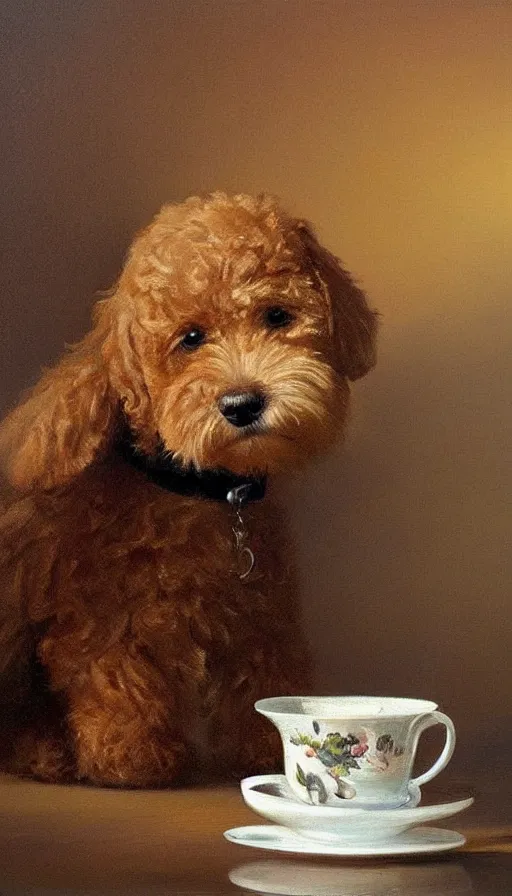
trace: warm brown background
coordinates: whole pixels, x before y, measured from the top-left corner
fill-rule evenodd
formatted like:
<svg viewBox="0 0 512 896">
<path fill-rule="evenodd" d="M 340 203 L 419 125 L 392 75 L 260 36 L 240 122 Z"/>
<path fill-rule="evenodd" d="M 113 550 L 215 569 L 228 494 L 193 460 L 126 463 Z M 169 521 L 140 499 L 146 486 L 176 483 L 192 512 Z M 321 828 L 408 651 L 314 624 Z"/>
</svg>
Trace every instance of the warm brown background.
<svg viewBox="0 0 512 896">
<path fill-rule="evenodd" d="M 5 59 L 1 80 L 5 254 L 0 268 L 2 312 L 1 401 L 5 408 L 36 378 L 40 367 L 86 330 L 93 293 L 115 279 L 131 234 L 165 202 L 210 189 L 277 192 L 293 210 L 314 220 L 324 240 L 359 278 L 383 315 L 379 366 L 373 374 L 354 388 L 354 414 L 347 446 L 289 489 L 301 552 L 306 615 L 318 659 L 319 690 L 415 694 L 438 699 L 456 720 L 464 738 L 479 737 L 508 744 L 511 731 L 510 505 L 511 501 L 511 318 L 509 306 L 512 248 L 512 5 L 508 2 L 321 0 L 150 0 L 85 0 L 3 0 L 1 37 Z"/>
</svg>

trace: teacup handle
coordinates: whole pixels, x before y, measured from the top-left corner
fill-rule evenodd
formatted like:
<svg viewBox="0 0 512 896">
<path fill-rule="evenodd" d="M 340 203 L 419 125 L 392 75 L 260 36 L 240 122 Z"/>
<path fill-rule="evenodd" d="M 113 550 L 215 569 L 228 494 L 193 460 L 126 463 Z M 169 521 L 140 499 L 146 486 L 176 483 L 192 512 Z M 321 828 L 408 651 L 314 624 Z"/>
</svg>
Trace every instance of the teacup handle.
<svg viewBox="0 0 512 896">
<path fill-rule="evenodd" d="M 413 785 L 420 786 L 436 777 L 446 767 L 452 756 L 455 748 L 456 740 L 455 728 L 451 719 L 446 715 L 438 711 L 431 713 L 426 717 L 421 720 L 418 738 L 423 731 L 437 724 L 443 724 L 446 729 L 446 741 L 442 753 L 432 767 L 424 773 L 411 781 Z"/>
</svg>

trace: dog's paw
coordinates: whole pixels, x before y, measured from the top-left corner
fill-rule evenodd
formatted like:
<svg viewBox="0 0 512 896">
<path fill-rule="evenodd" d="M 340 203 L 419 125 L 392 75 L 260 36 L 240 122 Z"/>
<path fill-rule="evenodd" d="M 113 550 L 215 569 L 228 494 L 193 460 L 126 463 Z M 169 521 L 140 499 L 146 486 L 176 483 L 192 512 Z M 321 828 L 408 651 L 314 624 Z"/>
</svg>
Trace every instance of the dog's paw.
<svg viewBox="0 0 512 896">
<path fill-rule="evenodd" d="M 78 764 L 78 776 L 80 780 L 97 786 L 124 788 L 155 788 L 174 785 L 181 782 L 186 758 L 186 746 L 178 742 L 163 742 L 153 738 L 149 735 L 144 743 L 133 744 L 125 743 L 107 745 L 97 752 L 81 748 Z"/>
<path fill-rule="evenodd" d="M 6 763 L 5 770 L 12 774 L 50 783 L 69 783 L 76 780 L 76 767 L 73 755 L 65 738 L 58 735 L 37 735 L 32 732 L 22 732 L 15 741 L 10 760 Z"/>
</svg>

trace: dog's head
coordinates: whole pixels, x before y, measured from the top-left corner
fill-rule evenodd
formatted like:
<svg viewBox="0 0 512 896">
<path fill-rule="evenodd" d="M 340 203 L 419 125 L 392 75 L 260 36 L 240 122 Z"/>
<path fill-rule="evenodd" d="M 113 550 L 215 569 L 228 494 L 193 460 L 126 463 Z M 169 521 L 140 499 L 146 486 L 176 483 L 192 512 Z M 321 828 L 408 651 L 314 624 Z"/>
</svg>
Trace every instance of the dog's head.
<svg viewBox="0 0 512 896">
<path fill-rule="evenodd" d="M 235 473 L 286 471 L 328 446 L 344 424 L 348 401 L 348 381 L 363 376 L 374 364 L 376 319 L 363 294 L 333 256 L 321 247 L 308 223 L 287 216 L 271 197 L 228 196 L 218 193 L 164 208 L 134 242 L 114 293 L 97 305 L 95 330 L 40 381 L 30 398 L 7 418 L 1 438 L 11 480 L 20 488 L 51 487 L 66 482 L 111 448 L 121 418 L 128 422 L 137 447 L 150 454 L 162 445 L 184 464 L 202 469 L 223 467 Z"/>
</svg>

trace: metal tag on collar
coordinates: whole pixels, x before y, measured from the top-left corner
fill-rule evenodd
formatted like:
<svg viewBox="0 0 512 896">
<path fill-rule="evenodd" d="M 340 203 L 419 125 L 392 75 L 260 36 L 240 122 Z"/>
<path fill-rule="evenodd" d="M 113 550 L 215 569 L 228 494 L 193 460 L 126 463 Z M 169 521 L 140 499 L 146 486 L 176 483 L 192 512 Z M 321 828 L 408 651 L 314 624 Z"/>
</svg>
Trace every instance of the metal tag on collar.
<svg viewBox="0 0 512 896">
<path fill-rule="evenodd" d="M 227 494 L 227 501 L 235 508 L 243 507 L 249 499 L 252 487 L 251 483 L 245 483 L 231 489 Z"/>
<path fill-rule="evenodd" d="M 255 557 L 251 549 L 246 543 L 248 536 L 248 532 L 241 512 L 244 505 L 247 502 L 251 488 L 251 484 L 247 483 L 236 487 L 230 490 L 227 495 L 227 499 L 234 511 L 235 517 L 232 527 L 235 543 L 235 548 L 237 557 L 238 573 L 239 579 L 243 582 L 247 580 L 253 571 L 255 564 Z"/>
</svg>

